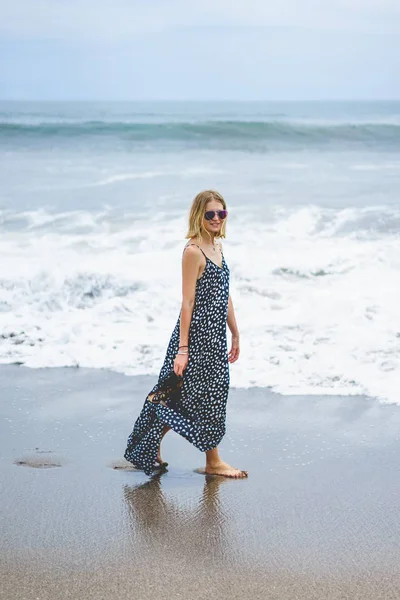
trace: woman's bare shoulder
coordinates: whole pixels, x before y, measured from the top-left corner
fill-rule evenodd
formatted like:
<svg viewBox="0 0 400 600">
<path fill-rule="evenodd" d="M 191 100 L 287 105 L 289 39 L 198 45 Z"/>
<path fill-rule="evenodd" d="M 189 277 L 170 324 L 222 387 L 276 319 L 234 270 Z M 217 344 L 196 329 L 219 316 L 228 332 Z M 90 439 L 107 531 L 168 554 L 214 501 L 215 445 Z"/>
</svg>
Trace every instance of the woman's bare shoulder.
<svg viewBox="0 0 400 600">
<path fill-rule="evenodd" d="M 186 260 L 198 262 L 201 257 L 202 257 L 202 253 L 198 244 L 194 243 L 190 240 L 189 240 L 185 246 L 183 250 L 183 258 L 184 260 L 186 255 L 187 259 Z"/>
</svg>

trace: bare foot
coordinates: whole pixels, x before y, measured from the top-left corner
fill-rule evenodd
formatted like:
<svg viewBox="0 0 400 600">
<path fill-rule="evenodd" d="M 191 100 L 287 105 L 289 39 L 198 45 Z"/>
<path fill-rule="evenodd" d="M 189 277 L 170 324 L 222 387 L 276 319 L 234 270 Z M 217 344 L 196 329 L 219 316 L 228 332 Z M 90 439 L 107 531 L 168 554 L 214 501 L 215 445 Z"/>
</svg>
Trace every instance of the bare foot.
<svg viewBox="0 0 400 600">
<path fill-rule="evenodd" d="M 237 469 L 222 461 L 213 465 L 207 464 L 204 472 L 207 474 L 219 475 L 224 477 L 233 478 L 244 478 L 248 477 L 248 473 L 249 472 Z"/>
<path fill-rule="evenodd" d="M 164 467 L 168 466 L 168 463 L 162 460 L 161 454 L 159 449 L 157 456 L 157 457 L 155 462 L 160 466 Z"/>
</svg>

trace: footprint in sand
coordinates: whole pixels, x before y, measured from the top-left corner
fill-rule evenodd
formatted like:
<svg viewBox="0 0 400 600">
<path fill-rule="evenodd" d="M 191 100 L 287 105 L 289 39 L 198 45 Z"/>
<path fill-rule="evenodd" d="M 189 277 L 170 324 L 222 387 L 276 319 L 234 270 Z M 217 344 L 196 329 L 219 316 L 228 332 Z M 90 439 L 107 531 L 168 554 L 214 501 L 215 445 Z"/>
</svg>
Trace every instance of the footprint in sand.
<svg viewBox="0 0 400 600">
<path fill-rule="evenodd" d="M 37 455 L 31 456 L 24 456 L 20 458 L 15 460 L 14 463 L 19 466 L 24 466 L 34 468 L 49 469 L 47 468 L 62 467 L 62 462 L 58 458 L 51 456 L 42 456 L 53 454 L 53 451 L 49 450 L 42 450 L 38 448 L 33 449 Z"/>
<path fill-rule="evenodd" d="M 140 471 L 134 467 L 132 463 L 129 462 L 124 459 L 119 459 L 121 460 L 117 460 L 110 463 L 109 466 L 110 467 L 116 470 L 139 471 L 138 472 Z"/>
</svg>

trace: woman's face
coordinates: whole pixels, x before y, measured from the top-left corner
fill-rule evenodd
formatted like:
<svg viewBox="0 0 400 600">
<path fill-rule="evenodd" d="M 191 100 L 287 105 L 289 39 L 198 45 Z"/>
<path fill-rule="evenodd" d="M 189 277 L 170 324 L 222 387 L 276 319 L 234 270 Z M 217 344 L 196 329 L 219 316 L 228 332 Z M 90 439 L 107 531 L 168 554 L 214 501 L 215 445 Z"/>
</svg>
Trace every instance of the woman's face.
<svg viewBox="0 0 400 600">
<path fill-rule="evenodd" d="M 205 213 L 209 211 L 214 211 L 214 215 L 212 219 L 208 221 L 203 215 L 203 226 L 206 231 L 211 234 L 218 235 L 221 229 L 222 224 L 223 220 L 219 216 L 217 211 L 225 210 L 222 203 L 216 200 L 212 200 L 207 203 L 205 210 Z"/>
</svg>

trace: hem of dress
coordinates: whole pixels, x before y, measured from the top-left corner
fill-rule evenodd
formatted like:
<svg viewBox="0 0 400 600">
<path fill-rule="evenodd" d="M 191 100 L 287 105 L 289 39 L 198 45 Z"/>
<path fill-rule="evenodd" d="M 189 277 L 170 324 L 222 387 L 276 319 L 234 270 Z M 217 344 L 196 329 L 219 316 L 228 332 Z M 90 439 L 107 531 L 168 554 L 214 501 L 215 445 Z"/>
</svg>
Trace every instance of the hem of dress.
<svg viewBox="0 0 400 600">
<path fill-rule="evenodd" d="M 158 404 L 156 412 L 157 416 L 161 423 L 168 426 L 176 433 L 183 437 L 200 451 L 205 452 L 212 450 L 220 444 L 225 434 L 225 430 L 223 433 L 218 439 L 211 444 L 207 444 L 198 439 L 198 432 L 195 424 L 190 422 L 190 421 L 171 408 L 162 404 Z M 182 422 L 181 424 L 173 422 L 175 418 L 186 422 L 186 429 L 182 427 Z"/>
</svg>

